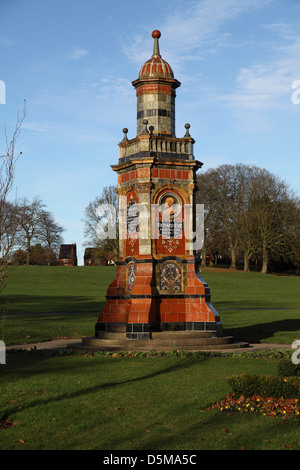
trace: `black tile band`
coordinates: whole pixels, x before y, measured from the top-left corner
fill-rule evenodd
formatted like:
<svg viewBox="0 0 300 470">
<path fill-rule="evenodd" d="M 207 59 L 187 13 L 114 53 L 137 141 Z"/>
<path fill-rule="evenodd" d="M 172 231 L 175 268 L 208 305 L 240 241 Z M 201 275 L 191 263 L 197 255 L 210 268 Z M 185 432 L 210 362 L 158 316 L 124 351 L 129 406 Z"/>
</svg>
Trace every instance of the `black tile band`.
<svg viewBox="0 0 300 470">
<path fill-rule="evenodd" d="M 137 259 L 133 257 L 129 257 L 125 259 L 127 260 L 122 261 L 118 261 L 117 260 L 116 265 L 126 265 L 131 262 L 134 262 L 138 264 L 143 263 L 152 263 L 159 264 L 168 261 L 176 261 L 181 263 L 182 264 L 197 264 L 197 261 L 194 259 L 183 259 L 179 257 L 173 256 L 166 256 L 166 257 L 160 259 L 150 258 L 152 259 L 147 258 L 145 259 Z"/>
<path fill-rule="evenodd" d="M 155 299 L 157 298 L 162 299 L 160 298 L 169 299 L 174 299 L 179 298 L 177 299 L 188 298 L 186 299 L 192 298 L 196 299 L 197 298 L 205 298 L 210 297 L 211 294 L 172 294 L 148 295 L 144 295 L 140 294 L 142 295 L 128 295 L 120 296 L 122 295 L 110 296 L 106 296 L 107 300 L 111 299 L 115 300 L 116 299 L 123 299 L 127 300 L 134 299 L 149 299 L 153 298 Z"/>
</svg>

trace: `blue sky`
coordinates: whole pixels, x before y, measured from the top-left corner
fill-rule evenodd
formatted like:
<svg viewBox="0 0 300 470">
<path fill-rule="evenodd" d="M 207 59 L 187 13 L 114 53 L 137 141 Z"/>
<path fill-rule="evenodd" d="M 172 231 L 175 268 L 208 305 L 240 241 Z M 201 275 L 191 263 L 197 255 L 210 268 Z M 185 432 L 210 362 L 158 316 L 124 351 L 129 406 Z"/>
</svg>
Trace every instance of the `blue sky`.
<svg viewBox="0 0 300 470">
<path fill-rule="evenodd" d="M 176 136 L 184 136 L 184 123 L 190 122 L 190 132 L 195 141 L 195 157 L 204 163 L 202 171 L 224 164 L 242 163 L 258 165 L 281 177 L 299 194 L 299 140 L 300 104 L 292 103 L 293 82 L 300 79 L 300 3 L 296 0 L 171 0 L 144 2 L 139 1 L 53 0 L 0 0 L 0 78 L 6 85 L 6 104 L 0 104 L 0 149 L 4 150 L 3 129 L 6 125 L 8 135 L 12 132 L 18 111 L 26 98 L 28 112 L 16 147 L 23 152 L 16 169 L 15 186 L 19 197 L 33 198 L 38 195 L 64 228 L 64 243 L 77 243 L 79 264 L 84 260 L 83 210 L 100 193 L 105 185 L 116 184 L 117 177 L 109 165 L 117 163 L 119 156 L 118 143 L 123 139 L 123 127 L 129 128 L 128 138 L 136 136 L 136 96 L 131 82 L 137 78 L 140 67 L 152 55 L 153 41 L 151 34 L 154 29 L 161 30 L 160 49 L 163 58 L 168 61 L 181 85 L 177 90 L 176 105 Z"/>
</svg>

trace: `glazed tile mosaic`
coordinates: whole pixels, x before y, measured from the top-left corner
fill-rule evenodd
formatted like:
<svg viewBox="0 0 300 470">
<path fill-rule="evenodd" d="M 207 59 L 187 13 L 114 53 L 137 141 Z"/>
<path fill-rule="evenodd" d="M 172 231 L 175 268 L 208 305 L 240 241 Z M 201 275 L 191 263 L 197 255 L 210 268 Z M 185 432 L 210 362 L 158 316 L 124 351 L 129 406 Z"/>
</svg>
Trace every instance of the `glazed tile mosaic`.
<svg viewBox="0 0 300 470">
<path fill-rule="evenodd" d="M 160 268 L 160 290 L 182 290 L 182 273 L 181 268 L 178 264 L 172 263 L 165 263 Z"/>
</svg>

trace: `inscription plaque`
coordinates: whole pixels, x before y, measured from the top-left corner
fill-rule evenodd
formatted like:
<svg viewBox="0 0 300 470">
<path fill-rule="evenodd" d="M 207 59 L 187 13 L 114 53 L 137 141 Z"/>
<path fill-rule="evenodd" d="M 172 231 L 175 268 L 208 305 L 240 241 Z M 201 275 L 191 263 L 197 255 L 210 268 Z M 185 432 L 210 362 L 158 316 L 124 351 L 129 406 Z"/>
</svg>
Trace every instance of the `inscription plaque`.
<svg viewBox="0 0 300 470">
<path fill-rule="evenodd" d="M 161 234 L 163 238 L 182 238 L 183 222 L 181 221 L 176 221 L 172 218 L 169 219 L 171 220 L 159 220 L 158 223 L 158 229 L 160 236 Z"/>
<path fill-rule="evenodd" d="M 134 200 L 130 200 L 128 205 L 127 208 L 127 233 L 134 233 L 138 232 L 139 216 L 139 212 L 137 208 Z"/>
</svg>

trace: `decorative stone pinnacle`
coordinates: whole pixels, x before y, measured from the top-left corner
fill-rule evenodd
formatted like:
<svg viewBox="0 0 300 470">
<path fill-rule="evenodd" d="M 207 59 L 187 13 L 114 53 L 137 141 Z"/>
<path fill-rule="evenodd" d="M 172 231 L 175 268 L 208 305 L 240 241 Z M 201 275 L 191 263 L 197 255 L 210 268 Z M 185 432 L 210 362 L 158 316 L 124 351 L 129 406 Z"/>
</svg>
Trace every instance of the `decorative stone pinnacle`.
<svg viewBox="0 0 300 470">
<path fill-rule="evenodd" d="M 146 119 L 143 120 L 143 126 L 144 124 L 143 132 L 141 133 L 145 134 L 148 134 L 149 132 L 147 127 L 148 123 L 148 120 Z"/>
<path fill-rule="evenodd" d="M 128 141 L 127 135 L 128 131 L 128 129 L 127 128 L 123 128 L 124 137 L 122 141 L 122 142 L 127 141 Z"/>
<path fill-rule="evenodd" d="M 152 36 L 154 39 L 154 45 L 153 52 L 153 56 L 159 56 L 160 58 L 159 42 L 160 41 L 158 41 L 161 36 L 161 34 L 159 30 L 155 30 L 152 32 Z"/>
<path fill-rule="evenodd" d="M 184 137 L 190 137 L 189 128 L 190 128 L 190 124 L 188 123 L 185 124 L 186 132 Z"/>
</svg>

